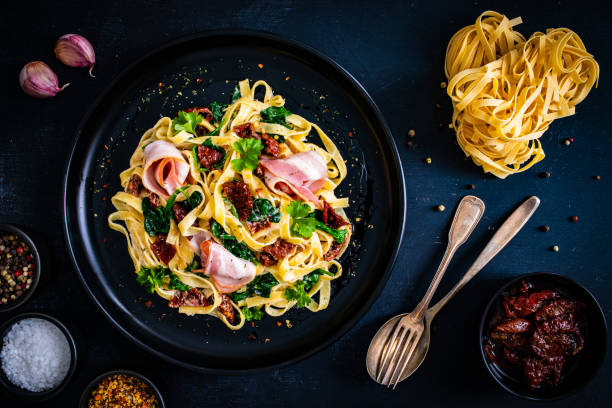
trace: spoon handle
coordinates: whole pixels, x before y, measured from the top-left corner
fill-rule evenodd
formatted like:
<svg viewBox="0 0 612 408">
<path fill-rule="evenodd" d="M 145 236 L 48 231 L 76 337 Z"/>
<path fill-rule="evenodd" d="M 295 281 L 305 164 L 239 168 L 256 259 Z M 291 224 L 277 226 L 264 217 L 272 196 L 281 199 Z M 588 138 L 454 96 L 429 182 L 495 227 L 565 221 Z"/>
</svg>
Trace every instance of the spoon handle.
<svg viewBox="0 0 612 408">
<path fill-rule="evenodd" d="M 483 215 L 485 207 L 484 203 L 478 198 L 474 196 L 468 195 L 461 200 L 455 213 L 454 218 L 449 233 L 448 244 L 445 253 L 436 273 L 425 295 L 412 314 L 416 320 L 421 320 L 455 252 L 467 239 L 473 231 Z"/>
<path fill-rule="evenodd" d="M 439 301 L 427 311 L 427 315 L 433 318 L 459 290 L 461 290 L 478 272 L 485 267 L 488 262 L 499 253 L 522 228 L 535 212 L 540 203 L 540 199 L 535 196 L 531 196 L 514 211 L 502 225 L 487 244 L 478 257 L 460 281 Z"/>
</svg>

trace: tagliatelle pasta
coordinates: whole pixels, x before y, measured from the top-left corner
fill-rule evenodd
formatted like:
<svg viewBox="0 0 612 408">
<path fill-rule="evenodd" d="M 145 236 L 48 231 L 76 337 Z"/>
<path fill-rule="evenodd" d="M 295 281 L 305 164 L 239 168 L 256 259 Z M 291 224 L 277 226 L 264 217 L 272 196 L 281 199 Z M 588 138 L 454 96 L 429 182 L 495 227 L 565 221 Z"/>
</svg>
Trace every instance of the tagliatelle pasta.
<svg viewBox="0 0 612 408">
<path fill-rule="evenodd" d="M 521 22 L 520 17 L 510 20 L 504 15 L 488 10 L 480 15 L 474 24 L 463 28 L 453 36 L 448 45 L 445 62 L 445 73 L 449 81 L 447 91 L 454 108 L 452 125 L 456 132 L 457 140 L 464 153 L 486 172 L 490 172 L 500 178 L 526 170 L 544 158 L 544 152 L 539 139 L 553 120 L 574 114 L 576 105 L 582 101 L 597 82 L 599 75 L 599 67 L 592 55 L 588 53 L 579 36 L 567 28 L 548 29 L 546 33 L 536 32 L 527 40 L 512 28 Z"/>
<path fill-rule="evenodd" d="M 218 126 L 211 120 L 204 119 L 196 125 L 203 129 L 203 135 L 177 130 L 171 118 L 163 117 L 143 135 L 130 160 L 130 167 L 119 175 L 125 191 L 117 192 L 111 199 L 116 210 L 108 218 L 109 227 L 125 235 L 136 273 L 142 274 L 143 268 L 164 268 L 165 272 L 150 286 L 159 296 L 170 301 L 190 288 L 196 288 L 202 295 L 195 304 L 181 304 L 178 312 L 190 315 L 207 314 L 218 318 L 231 329 L 239 329 L 245 322 L 244 309 L 265 311 L 268 315 L 279 316 L 296 306 L 297 301 L 286 296 L 285 292 L 306 287 L 307 300 L 302 305 L 315 312 L 325 309 L 330 301 L 332 280 L 342 276 L 342 266 L 336 259 L 345 251 L 350 241 L 352 230 L 343 209 L 349 206 L 348 199 L 335 197 L 335 189 L 348 174 L 345 162 L 336 146 L 320 127 L 297 114 L 288 114 L 285 124 L 263 122 L 261 111 L 271 107 L 283 107 L 285 102 L 282 96 L 273 94 L 272 88 L 264 81 L 257 81 L 252 86 L 247 78 L 239 83 L 235 100 L 224 108 Z M 343 221 L 334 231 L 344 230 L 342 244 L 325 230 L 316 229 L 308 239 L 292 233 L 292 219 L 286 208 L 297 199 L 283 193 L 278 194 L 248 166 L 237 172 L 234 161 L 245 158 L 233 147 L 237 142 L 246 140 L 236 133 L 236 128 L 246 124 L 260 137 L 273 135 L 279 147 L 278 160 L 314 151 L 317 157 L 327 167 L 327 177 L 320 181 L 320 189 L 312 192 L 321 203 L 326 202 Z M 143 180 L 145 186 L 159 179 L 157 189 L 163 192 L 168 186 L 165 181 L 174 170 L 178 173 L 184 161 L 189 167 L 188 174 L 175 194 L 160 194 L 159 208 L 170 208 L 173 198 L 186 213 L 181 220 L 172 217 L 162 244 L 176 248 L 169 262 L 165 262 L 153 248 L 160 239 L 147 232 L 151 220 L 146 220 L 144 203 L 150 191 L 130 192 L 132 180 Z M 219 254 L 226 256 L 224 266 L 237 261 L 234 255 L 226 255 L 222 246 L 227 244 L 223 239 L 246 246 L 246 253 L 254 253 L 255 259 L 238 259 L 244 269 L 254 268 L 255 280 L 269 273 L 273 278 L 268 277 L 268 292 L 255 291 L 246 295 L 247 283 L 232 293 L 221 289 L 224 276 L 216 280 L 205 273 L 208 264 L 219 262 Z M 246 184 L 255 199 L 266 200 L 281 213 L 277 222 L 268 222 L 264 228 L 253 230 L 251 225 L 239 216 L 225 189 L 228 183 Z M 226 154 L 220 167 L 203 171 L 197 149 L 210 141 L 214 148 Z M 280 257 L 275 265 L 261 263 L 261 252 L 280 240 L 292 249 L 289 255 Z M 157 165 L 146 161 L 153 142 L 161 149 L 177 149 L 181 156 L 169 155 L 153 170 L 146 170 Z M 320 138 L 323 147 L 304 141 L 312 133 Z M 187 205 L 194 194 L 199 194 L 202 198 L 193 209 Z M 203 249 L 201 264 L 194 268 L 200 247 L 210 250 L 205 257 Z M 225 231 L 219 236 L 212 225 L 216 222 Z M 263 88 L 263 100 L 255 99 L 255 93 Z M 229 301 L 234 312 L 226 311 Z M 201 235 L 208 242 L 202 246 Z M 173 176 L 173 183 L 181 180 Z"/>
</svg>

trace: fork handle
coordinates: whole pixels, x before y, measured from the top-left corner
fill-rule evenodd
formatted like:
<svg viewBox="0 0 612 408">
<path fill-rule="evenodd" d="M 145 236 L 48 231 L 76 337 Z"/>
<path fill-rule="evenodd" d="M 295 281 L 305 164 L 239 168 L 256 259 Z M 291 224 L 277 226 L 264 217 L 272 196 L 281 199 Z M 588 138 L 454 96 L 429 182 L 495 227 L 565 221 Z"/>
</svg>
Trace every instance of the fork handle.
<svg viewBox="0 0 612 408">
<path fill-rule="evenodd" d="M 473 231 L 483 215 L 485 207 L 484 203 L 478 198 L 474 196 L 468 195 L 461 200 L 455 213 L 454 218 L 449 231 L 449 238 L 446 250 L 442 260 L 432 281 L 429 286 L 427 291 L 420 303 L 416 307 L 412 313 L 415 320 L 422 320 L 425 312 L 452 258 L 456 251 L 467 239 Z"/>
<path fill-rule="evenodd" d="M 487 244 L 478 257 L 460 281 L 439 301 L 427 311 L 428 316 L 432 319 L 446 304 L 456 293 L 460 290 L 502 250 L 522 228 L 535 212 L 540 203 L 540 199 L 535 196 L 531 196 L 514 211 L 502 225 Z"/>
</svg>

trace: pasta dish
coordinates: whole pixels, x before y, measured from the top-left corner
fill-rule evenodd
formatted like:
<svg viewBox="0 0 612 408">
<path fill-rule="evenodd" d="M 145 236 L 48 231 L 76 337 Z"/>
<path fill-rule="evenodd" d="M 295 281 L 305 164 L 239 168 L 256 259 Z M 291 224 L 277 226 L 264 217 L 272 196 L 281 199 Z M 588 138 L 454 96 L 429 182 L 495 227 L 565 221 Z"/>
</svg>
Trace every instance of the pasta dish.
<svg viewBox="0 0 612 408">
<path fill-rule="evenodd" d="M 231 329 L 239 329 L 248 321 L 261 319 L 264 315 L 279 316 L 296 307 L 316 312 L 325 309 L 330 301 L 331 281 L 342 275 L 342 267 L 338 260 L 350 242 L 352 229 L 344 211 L 349 204 L 348 199 L 335 197 L 335 189 L 347 175 L 346 165 L 334 143 L 319 126 L 287 110 L 282 96 L 273 94 L 272 87 L 260 80 L 251 85 L 247 78 L 235 87 L 229 104 L 213 102 L 206 107 L 194 107 L 178 112 L 175 118 L 164 117 L 144 133 L 130 160 L 129 168 L 120 174 L 122 189 L 111 198 L 116 211 L 108 217 L 109 227 L 124 234 L 138 281 L 146 290 L 168 300 L 168 306 L 188 315 L 207 314 L 218 318 Z M 311 133 L 320 139 L 322 146 L 305 141 Z M 259 101 L 255 96 L 256 92 L 264 96 Z"/>
</svg>

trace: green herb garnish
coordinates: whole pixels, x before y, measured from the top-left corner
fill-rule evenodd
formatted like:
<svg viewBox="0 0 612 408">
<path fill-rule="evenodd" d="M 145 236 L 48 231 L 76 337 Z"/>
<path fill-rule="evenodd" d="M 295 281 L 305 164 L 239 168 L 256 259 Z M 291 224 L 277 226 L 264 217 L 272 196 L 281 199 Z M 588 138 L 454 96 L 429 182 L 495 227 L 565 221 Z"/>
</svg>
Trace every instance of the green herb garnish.
<svg viewBox="0 0 612 408">
<path fill-rule="evenodd" d="M 216 238 L 220 239 L 223 245 L 229 252 L 238 257 L 244 259 L 258 265 L 257 258 L 244 242 L 239 242 L 234 236 L 227 234 L 221 225 L 215 220 L 211 218 L 209 222 L 210 222 L 211 231 Z"/>
<path fill-rule="evenodd" d="M 286 118 L 292 113 L 283 106 L 278 107 L 276 106 L 272 106 L 267 108 L 260 111 L 260 115 L 262 119 L 262 122 L 279 124 L 287 128 L 292 129 L 292 125 L 286 122 Z"/>
<path fill-rule="evenodd" d="M 162 286 L 164 283 L 164 278 L 169 269 L 159 266 L 153 267 L 151 268 L 142 266 L 138 272 L 137 281 L 139 284 L 143 286 L 148 293 L 153 293 L 156 286 Z"/>
<path fill-rule="evenodd" d="M 210 105 L 210 109 L 213 115 L 213 123 L 217 123 L 220 122 L 224 115 L 224 110 L 230 105 L 220 103 L 218 102 L 212 102 Z"/>
<path fill-rule="evenodd" d="M 233 216 L 239 219 L 239 215 L 235 206 L 230 200 L 224 197 L 223 199 L 224 203 L 228 205 Z"/>
<path fill-rule="evenodd" d="M 301 308 L 307 306 L 311 303 L 312 299 L 308 295 L 305 285 L 304 281 L 300 280 L 295 283 L 294 288 L 286 288 L 283 294 L 285 298 L 290 301 L 296 301 L 296 307 Z"/>
<path fill-rule="evenodd" d="M 178 276 L 170 271 L 170 280 L 168 284 L 168 288 L 171 289 L 175 289 L 181 291 L 187 291 L 192 288 L 191 287 L 181 282 Z"/>
<path fill-rule="evenodd" d="M 266 199 L 256 198 L 253 202 L 253 209 L 247 220 L 253 222 L 260 222 L 268 220 L 274 223 L 278 223 L 281 217 L 280 210 L 274 206 L 270 200 Z"/>
<path fill-rule="evenodd" d="M 249 308 L 245 306 L 245 307 L 240 308 L 244 316 L 245 321 L 261 320 L 263 318 L 264 314 L 262 310 L 260 308 L 254 307 Z"/>
<path fill-rule="evenodd" d="M 211 139 L 209 138 L 202 143 L 202 146 L 208 147 L 217 151 L 223 155 L 213 166 L 214 169 L 220 169 L 224 166 L 227 154 L 226 150 L 220 146 L 213 144 Z M 201 165 L 199 158 L 197 154 L 197 150 L 198 146 L 194 145 L 192 148 L 192 155 L 197 169 L 201 172 L 207 172 L 211 170 Z"/>
<path fill-rule="evenodd" d="M 196 127 L 202 122 L 203 118 L 196 110 L 191 112 L 179 111 L 176 117 L 172 121 L 172 127 L 175 131 L 179 132 L 183 130 L 189 133 L 196 135 Z"/>
<path fill-rule="evenodd" d="M 285 210 L 288 214 L 292 216 L 292 223 L 290 229 L 292 235 L 306 238 L 310 238 L 315 230 L 316 228 L 331 235 L 334 240 L 339 243 L 343 243 L 346 235 L 346 230 L 340 229 L 333 229 L 326 225 L 320 220 L 316 218 L 316 212 L 311 212 L 311 208 L 308 203 L 303 203 L 299 200 L 290 203 Z"/>
<path fill-rule="evenodd" d="M 245 138 L 237 141 L 232 145 L 233 150 L 239 153 L 241 157 L 238 159 L 231 160 L 232 168 L 236 171 L 241 171 L 245 168 L 248 168 L 252 170 L 256 169 L 259 163 L 259 156 L 264 147 L 260 140 L 253 138 Z"/>
<path fill-rule="evenodd" d="M 188 264 L 185 269 L 186 272 L 191 272 L 194 270 L 200 269 L 201 267 L 201 258 L 196 254 L 195 253 L 191 263 Z"/>
<path fill-rule="evenodd" d="M 221 128 L 225 125 L 226 121 L 226 120 L 224 117 L 223 119 L 219 125 L 218 127 L 208 134 L 208 135 L 213 136 L 218 136 Z"/>
</svg>

